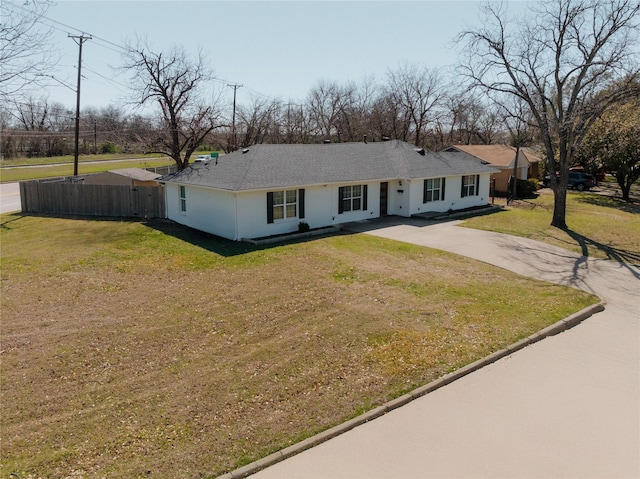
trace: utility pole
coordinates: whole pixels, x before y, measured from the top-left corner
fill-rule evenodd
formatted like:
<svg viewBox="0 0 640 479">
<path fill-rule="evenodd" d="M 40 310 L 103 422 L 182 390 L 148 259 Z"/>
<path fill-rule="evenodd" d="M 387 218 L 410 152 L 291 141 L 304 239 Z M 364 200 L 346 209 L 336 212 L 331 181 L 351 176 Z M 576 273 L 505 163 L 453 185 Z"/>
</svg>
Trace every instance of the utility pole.
<svg viewBox="0 0 640 479">
<path fill-rule="evenodd" d="M 79 142 L 80 102 L 81 71 L 82 51 L 82 46 L 85 40 L 91 40 L 92 36 L 76 35 L 69 35 L 69 38 L 71 38 L 78 44 L 79 48 L 77 87 L 76 91 L 77 97 L 75 125 L 75 136 L 74 159 L 74 176 L 78 175 Z"/>
<path fill-rule="evenodd" d="M 231 151 L 236 151 L 236 131 L 235 127 L 236 105 L 236 93 L 237 89 L 242 87 L 242 84 L 230 84 L 226 86 L 232 87 L 234 91 L 233 102 L 232 128 L 232 146 Z"/>
</svg>

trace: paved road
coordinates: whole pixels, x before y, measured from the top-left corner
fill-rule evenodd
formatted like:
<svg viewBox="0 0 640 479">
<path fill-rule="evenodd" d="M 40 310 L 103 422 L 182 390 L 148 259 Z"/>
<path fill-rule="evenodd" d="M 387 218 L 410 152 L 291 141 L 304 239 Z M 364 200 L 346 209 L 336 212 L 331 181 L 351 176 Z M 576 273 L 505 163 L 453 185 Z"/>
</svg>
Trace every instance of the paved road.
<svg viewBox="0 0 640 479">
<path fill-rule="evenodd" d="M 521 238 L 459 227 L 457 222 L 430 224 L 403 221 L 398 224 L 357 224 L 354 230 L 449 251 L 478 259 L 526 275 L 571 286 L 598 294 L 606 303 L 606 309 L 570 330 L 532 345 L 385 415 L 254 475 L 256 479 L 279 478 L 499 478 L 640 478 L 640 267 L 622 265 L 611 261 L 587 259 L 564 250 Z"/>
<path fill-rule="evenodd" d="M 19 183 L 4 183 L 0 184 L 0 213 L 6 213 L 16 211 L 21 211 L 21 205 L 19 189 Z"/>
</svg>

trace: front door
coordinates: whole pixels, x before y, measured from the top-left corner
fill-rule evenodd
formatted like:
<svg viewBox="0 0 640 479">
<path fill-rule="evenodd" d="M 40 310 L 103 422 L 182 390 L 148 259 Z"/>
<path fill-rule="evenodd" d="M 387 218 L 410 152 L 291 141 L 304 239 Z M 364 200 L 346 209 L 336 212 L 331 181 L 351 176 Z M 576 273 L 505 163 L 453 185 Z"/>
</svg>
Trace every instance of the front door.
<svg viewBox="0 0 640 479">
<path fill-rule="evenodd" d="M 386 216 L 388 213 L 388 207 L 387 209 L 388 201 L 388 182 L 382 182 L 380 185 L 380 216 Z"/>
</svg>

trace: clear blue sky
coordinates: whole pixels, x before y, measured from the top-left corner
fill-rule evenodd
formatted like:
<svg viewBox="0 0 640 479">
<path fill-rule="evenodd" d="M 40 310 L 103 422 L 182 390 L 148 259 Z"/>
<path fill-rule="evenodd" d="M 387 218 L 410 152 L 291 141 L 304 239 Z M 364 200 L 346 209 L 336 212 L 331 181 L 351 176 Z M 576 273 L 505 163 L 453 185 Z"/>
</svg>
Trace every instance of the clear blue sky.
<svg viewBox="0 0 640 479">
<path fill-rule="evenodd" d="M 360 82 L 369 75 L 383 81 L 387 71 L 405 62 L 431 68 L 444 68 L 456 62 L 458 56 L 451 40 L 465 27 L 478 26 L 480 1 L 288 1 L 161 1 L 57 0 L 47 13 L 47 18 L 54 20 L 52 40 L 62 55 L 59 68 L 52 74 L 75 89 L 78 46 L 68 35 L 93 35 L 94 39 L 83 43 L 82 107 L 121 104 L 128 92 L 126 76 L 120 76 L 111 68 L 120 65 L 121 57 L 118 46 L 144 36 L 155 51 L 166 49 L 172 44 L 180 44 L 195 54 L 199 47 L 203 49 L 219 81 L 214 85 L 224 91 L 224 99 L 231 102 L 233 91 L 225 85 L 233 82 L 244 85 L 238 91 L 238 103 L 247 102 L 253 94 L 295 101 L 303 100 L 312 87 L 323 79 L 345 83 L 351 81 Z M 75 95 L 71 90 L 52 86 L 49 90 L 49 101 L 62 103 L 70 108 L 75 106 Z M 511 7 L 523 8 L 524 2 L 511 1 Z"/>
</svg>

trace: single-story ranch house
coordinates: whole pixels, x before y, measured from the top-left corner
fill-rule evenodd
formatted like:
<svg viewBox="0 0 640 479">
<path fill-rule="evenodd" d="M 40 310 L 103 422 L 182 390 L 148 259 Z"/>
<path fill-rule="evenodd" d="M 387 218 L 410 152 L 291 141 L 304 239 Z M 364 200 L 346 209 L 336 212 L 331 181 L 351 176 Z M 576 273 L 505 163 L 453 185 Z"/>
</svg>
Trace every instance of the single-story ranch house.
<svg viewBox="0 0 640 479">
<path fill-rule="evenodd" d="M 488 204 L 490 175 L 497 171 L 464 152 L 431 152 L 415 148 L 405 142 L 395 140 L 383 142 L 306 144 L 258 144 L 159 178 L 159 182 L 165 184 L 167 217 L 181 224 L 232 240 L 251 239 L 298 231 L 300 222 L 305 222 L 313 229 L 388 215 L 408 216 L 430 212 L 444 212 Z"/>
</svg>

